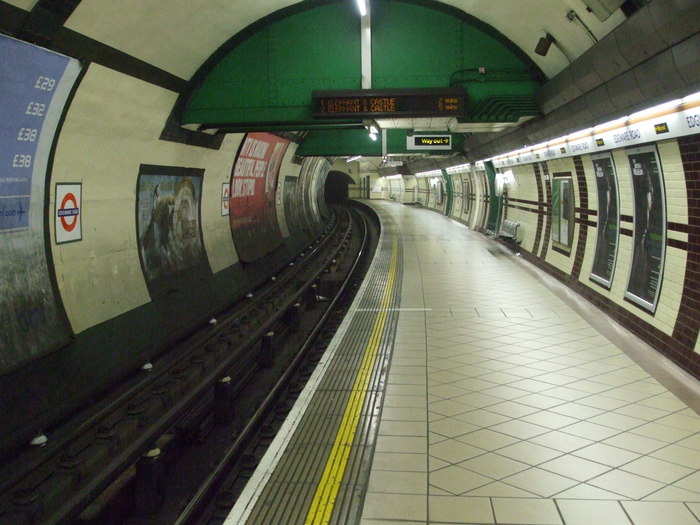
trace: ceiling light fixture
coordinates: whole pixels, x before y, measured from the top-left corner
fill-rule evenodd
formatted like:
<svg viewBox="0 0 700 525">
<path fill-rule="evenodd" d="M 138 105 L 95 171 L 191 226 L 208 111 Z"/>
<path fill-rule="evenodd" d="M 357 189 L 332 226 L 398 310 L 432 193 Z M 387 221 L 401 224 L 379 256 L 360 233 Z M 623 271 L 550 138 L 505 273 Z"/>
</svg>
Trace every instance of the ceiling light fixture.
<svg viewBox="0 0 700 525">
<path fill-rule="evenodd" d="M 367 0 L 356 0 L 357 5 L 361 16 L 363 17 L 367 15 Z"/>
<path fill-rule="evenodd" d="M 546 56 L 551 46 L 555 41 L 554 37 L 550 34 L 546 32 L 546 36 L 539 39 L 538 43 L 535 49 L 535 53 L 542 56 Z"/>
<path fill-rule="evenodd" d="M 359 160 L 363 157 L 360 155 L 356 155 L 358 156 L 353 156 L 349 157 L 346 159 L 346 163 L 348 163 Z"/>
<path fill-rule="evenodd" d="M 415 176 L 420 178 L 429 177 L 441 176 L 443 172 L 439 169 L 435 169 L 437 170 L 432 170 L 420 172 L 416 173 Z"/>
</svg>

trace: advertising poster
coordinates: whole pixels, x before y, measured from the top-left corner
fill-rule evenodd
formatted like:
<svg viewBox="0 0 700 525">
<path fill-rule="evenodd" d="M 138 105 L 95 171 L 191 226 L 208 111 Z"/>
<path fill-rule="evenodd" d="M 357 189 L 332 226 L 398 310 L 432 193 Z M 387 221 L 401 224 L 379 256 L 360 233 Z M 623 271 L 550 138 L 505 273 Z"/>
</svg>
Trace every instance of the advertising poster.
<svg viewBox="0 0 700 525">
<path fill-rule="evenodd" d="M 188 168 L 142 166 L 138 180 L 137 197 L 137 227 L 139 251 L 146 280 L 150 289 L 157 288 L 160 283 L 201 264 L 205 260 L 200 223 L 200 210 L 202 177 L 191 174 Z"/>
<path fill-rule="evenodd" d="M 297 177 L 287 176 L 284 179 L 283 194 L 284 210 L 288 229 L 295 232 L 299 230 L 301 225 L 301 222 L 299 218 L 300 206 L 295 201 L 295 197 L 297 190 Z"/>
<path fill-rule="evenodd" d="M 244 140 L 233 168 L 230 186 L 230 209 L 229 214 L 233 240 L 240 258 L 243 262 L 252 262 L 273 250 L 281 244 L 282 238 L 276 216 L 275 193 L 280 166 L 290 141 L 268 133 L 249 133 Z"/>
<path fill-rule="evenodd" d="M 592 269 L 591 279 L 606 287 L 610 288 L 615 268 L 619 233 L 619 220 L 617 180 L 612 157 L 608 153 L 592 158 L 595 175 L 598 200 L 598 219 L 596 247 Z"/>
<path fill-rule="evenodd" d="M 665 199 L 662 175 L 655 146 L 634 149 L 627 152 L 632 176 L 634 199 L 634 244 L 632 265 L 626 293 L 627 298 L 651 311 L 655 310 L 661 283 L 665 251 Z"/>
<path fill-rule="evenodd" d="M 316 195 L 315 197 L 319 207 L 319 212 L 321 216 L 323 222 L 327 221 L 330 217 L 330 212 L 326 202 L 325 195 L 325 186 L 329 170 L 329 166 L 325 166 L 323 170 L 316 180 Z"/>
<path fill-rule="evenodd" d="M 38 356 L 59 348 L 68 342 L 71 334 L 65 315 L 52 285 L 47 256 L 46 232 L 44 227 L 48 160 L 57 127 L 70 93 L 81 71 L 79 61 L 0 35 L 0 167 L 0 284 L 0 374 Z"/>
</svg>

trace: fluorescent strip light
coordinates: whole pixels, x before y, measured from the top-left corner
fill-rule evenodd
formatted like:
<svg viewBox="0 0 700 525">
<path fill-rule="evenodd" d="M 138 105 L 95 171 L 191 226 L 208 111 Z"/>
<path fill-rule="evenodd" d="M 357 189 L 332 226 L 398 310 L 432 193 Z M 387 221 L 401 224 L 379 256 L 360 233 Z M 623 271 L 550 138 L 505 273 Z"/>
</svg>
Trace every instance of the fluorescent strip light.
<svg viewBox="0 0 700 525">
<path fill-rule="evenodd" d="M 390 179 L 392 180 L 396 179 L 401 178 L 403 177 L 399 174 L 394 174 L 396 175 L 390 175 L 385 177 L 386 179 Z"/>
<path fill-rule="evenodd" d="M 370 134 L 378 134 L 379 132 L 376 126 L 372 125 L 371 125 L 369 129 Z"/>
<path fill-rule="evenodd" d="M 687 96 L 682 99 L 683 104 L 691 103 L 696 102 L 700 100 L 700 92 L 698 92 Z"/>
<path fill-rule="evenodd" d="M 424 178 L 423 177 L 439 176 L 442 174 L 442 170 L 436 169 L 438 170 L 432 170 L 416 173 L 416 177 Z"/>
<path fill-rule="evenodd" d="M 466 163 L 464 164 L 451 166 L 446 169 L 447 173 L 452 174 L 464 172 L 468 171 L 471 165 L 470 163 Z"/>
<path fill-rule="evenodd" d="M 366 1 L 368 0 L 356 0 L 357 5 L 361 16 L 363 17 L 367 15 L 367 6 Z"/>
<path fill-rule="evenodd" d="M 657 105 L 634 113 L 629 116 L 630 119 L 635 119 L 642 118 L 646 116 L 651 116 L 655 113 L 679 107 L 682 103 L 684 99 L 678 99 L 663 103 Z"/>
<path fill-rule="evenodd" d="M 700 101 L 700 92 L 696 92 L 681 99 L 674 99 L 616 119 L 596 125 L 591 128 L 583 129 L 562 137 L 554 138 L 542 143 L 505 153 L 493 158 L 477 161 L 475 164 L 478 168 L 480 163 L 491 160 L 499 160 L 520 154 L 529 151 L 535 152 L 545 149 L 549 149 L 549 145 L 557 142 L 578 139 L 599 133 L 603 129 L 614 127 L 622 124 L 626 124 L 631 120 L 644 120 L 645 117 L 651 117 L 656 113 L 675 109 L 682 111 L 684 105 Z"/>
<path fill-rule="evenodd" d="M 356 161 L 362 158 L 361 154 L 356 156 L 352 156 L 346 159 L 346 163 L 350 163 L 351 162 Z"/>
<path fill-rule="evenodd" d="M 372 141 L 376 141 L 378 137 L 377 138 L 377 134 L 373 133 L 370 133 L 369 136 Z"/>
</svg>

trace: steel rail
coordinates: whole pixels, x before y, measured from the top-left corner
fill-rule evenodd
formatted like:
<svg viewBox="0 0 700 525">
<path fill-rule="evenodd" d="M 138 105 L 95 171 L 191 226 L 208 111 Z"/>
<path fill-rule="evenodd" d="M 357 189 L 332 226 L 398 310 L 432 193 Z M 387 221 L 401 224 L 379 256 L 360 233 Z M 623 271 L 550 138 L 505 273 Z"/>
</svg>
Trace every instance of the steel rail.
<svg viewBox="0 0 700 525">
<path fill-rule="evenodd" d="M 261 422 L 269 412 L 275 401 L 299 366 L 315 339 L 354 275 L 358 265 L 367 249 L 368 235 L 368 226 L 366 217 L 361 213 L 356 214 L 362 219 L 362 225 L 363 229 L 361 246 L 346 277 L 343 281 L 338 291 L 330 302 L 328 307 L 307 337 L 292 361 L 275 385 L 270 391 L 244 428 L 200 487 L 196 494 L 191 498 L 174 523 L 174 525 L 187 525 L 199 516 L 206 504 L 210 501 L 225 477 L 234 461 L 257 430 Z"/>
</svg>

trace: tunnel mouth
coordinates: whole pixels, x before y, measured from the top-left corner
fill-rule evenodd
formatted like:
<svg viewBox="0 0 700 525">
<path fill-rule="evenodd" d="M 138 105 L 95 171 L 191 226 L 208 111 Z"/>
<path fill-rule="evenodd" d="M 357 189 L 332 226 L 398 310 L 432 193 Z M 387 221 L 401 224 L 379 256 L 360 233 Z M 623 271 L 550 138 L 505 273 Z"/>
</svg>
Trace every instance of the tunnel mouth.
<svg viewBox="0 0 700 525">
<path fill-rule="evenodd" d="M 347 201 L 349 193 L 348 186 L 356 183 L 354 181 L 347 173 L 341 171 L 331 170 L 327 176 L 324 189 L 324 193 L 325 199 L 328 204 L 340 204 Z"/>
</svg>

